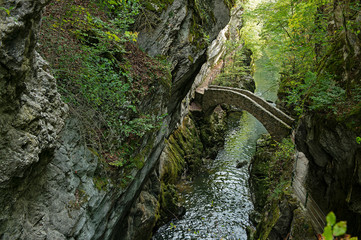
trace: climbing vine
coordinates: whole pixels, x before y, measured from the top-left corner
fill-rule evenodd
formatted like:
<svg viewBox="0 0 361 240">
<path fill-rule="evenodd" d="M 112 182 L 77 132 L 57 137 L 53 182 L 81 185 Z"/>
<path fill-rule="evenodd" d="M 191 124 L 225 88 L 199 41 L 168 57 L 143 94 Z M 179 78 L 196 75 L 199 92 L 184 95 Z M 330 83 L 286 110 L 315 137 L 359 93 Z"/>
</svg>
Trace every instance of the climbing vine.
<svg viewBox="0 0 361 240">
<path fill-rule="evenodd" d="M 0 7 L 0 10 L 5 12 L 9 17 L 10 15 L 11 10 L 15 7 L 8 8 L 10 9 L 4 7 Z"/>
</svg>

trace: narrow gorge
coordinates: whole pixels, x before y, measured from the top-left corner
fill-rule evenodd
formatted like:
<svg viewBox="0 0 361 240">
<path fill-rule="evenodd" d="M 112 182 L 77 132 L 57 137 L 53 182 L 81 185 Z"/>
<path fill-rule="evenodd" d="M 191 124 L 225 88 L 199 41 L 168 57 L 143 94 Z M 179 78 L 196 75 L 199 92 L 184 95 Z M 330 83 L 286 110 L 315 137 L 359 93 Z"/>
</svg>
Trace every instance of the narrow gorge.
<svg viewBox="0 0 361 240">
<path fill-rule="evenodd" d="M 361 104 L 360 42 L 361 38 L 361 5 L 352 1 L 329 0 L 312 2 L 277 0 L 76 0 L 0 0 L 0 207 L 0 239 L 72 239 L 76 240 L 125 239 L 272 239 L 356 239 L 361 236 Z M 330 217 L 330 211 L 336 215 L 338 223 Z"/>
</svg>

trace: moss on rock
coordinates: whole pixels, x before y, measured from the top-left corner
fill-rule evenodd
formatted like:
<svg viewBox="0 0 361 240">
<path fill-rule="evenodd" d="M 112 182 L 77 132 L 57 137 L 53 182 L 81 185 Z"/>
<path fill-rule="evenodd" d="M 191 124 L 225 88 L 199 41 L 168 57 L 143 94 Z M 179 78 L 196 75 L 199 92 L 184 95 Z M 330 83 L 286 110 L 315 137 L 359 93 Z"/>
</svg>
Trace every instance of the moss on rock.
<svg viewBox="0 0 361 240">
<path fill-rule="evenodd" d="M 258 224 L 257 229 L 255 236 L 255 239 L 260 240 L 267 240 L 273 228 L 276 224 L 280 217 L 280 210 L 277 201 L 273 201 L 270 205 L 269 210 L 264 213 L 261 222 Z"/>
<path fill-rule="evenodd" d="M 198 172 L 203 164 L 203 158 L 210 158 L 215 157 L 219 149 L 223 146 L 224 140 L 224 134 L 226 127 L 225 117 L 227 116 L 226 112 L 220 108 L 213 114 L 205 118 L 202 116 L 195 116 L 191 114 L 185 117 L 180 127 L 174 131 L 167 141 L 166 147 L 162 155 L 160 163 L 160 177 L 161 183 L 160 206 L 160 214 L 159 225 L 167 222 L 171 219 L 183 213 L 183 209 L 179 206 L 177 193 L 175 185 L 183 174 L 191 175 Z"/>
<path fill-rule="evenodd" d="M 224 0 L 224 2 L 230 10 L 231 8 L 232 10 L 233 5 L 234 7 L 236 2 L 235 0 Z"/>
<path fill-rule="evenodd" d="M 294 215 L 291 230 L 291 235 L 294 239 L 311 240 L 315 239 L 314 232 L 312 225 L 305 212 L 300 209 L 296 209 L 294 212 Z"/>
<path fill-rule="evenodd" d="M 294 162 L 293 149 L 290 140 L 284 140 L 282 144 L 274 143 L 269 136 L 265 136 L 264 138 L 258 141 L 256 153 L 251 163 L 251 189 L 253 193 L 253 197 L 255 208 L 262 216 L 260 221 L 258 222 L 256 231 L 253 239 L 261 240 L 272 239 L 285 239 L 292 229 L 294 236 L 309 236 L 310 232 L 314 233 L 307 216 L 300 217 L 301 208 L 292 194 L 292 175 Z M 309 239 L 307 238 L 294 238 L 297 239 Z"/>
<path fill-rule="evenodd" d="M 152 11 L 161 12 L 166 9 L 168 5 L 173 3 L 174 0 L 147 0 L 142 3 L 144 7 L 148 10 Z"/>
<path fill-rule="evenodd" d="M 171 136 L 168 141 L 169 153 L 170 153 L 169 158 L 171 160 L 173 168 L 171 172 L 175 175 L 179 176 L 180 171 L 182 171 L 184 167 L 191 170 L 196 166 L 200 165 L 203 151 L 203 145 L 198 131 L 192 118 L 186 117 L 183 121 L 182 126 L 175 131 Z M 168 179 L 175 183 L 174 178 Z"/>
<path fill-rule="evenodd" d="M 190 116 L 186 116 L 181 125 L 177 130 L 176 129 L 167 141 L 166 147 L 162 155 L 160 165 L 161 192 L 160 195 L 160 213 L 158 225 L 161 225 L 167 222 L 171 219 L 178 216 L 182 213 L 182 209 L 178 204 L 178 197 L 175 185 L 184 171 L 191 170 L 201 165 L 203 152 L 203 145 L 200 139 L 200 135 L 196 127 L 194 122 Z"/>
<path fill-rule="evenodd" d="M 222 107 L 218 106 L 211 115 L 206 117 L 202 116 L 201 118 L 197 119 L 198 128 L 200 129 L 200 134 L 201 140 L 204 146 L 204 152 L 205 152 L 204 156 L 211 159 L 215 158 L 217 154 L 219 149 L 224 146 L 225 133 L 227 126 L 226 120 L 227 114 L 227 109 L 223 109 Z"/>
</svg>

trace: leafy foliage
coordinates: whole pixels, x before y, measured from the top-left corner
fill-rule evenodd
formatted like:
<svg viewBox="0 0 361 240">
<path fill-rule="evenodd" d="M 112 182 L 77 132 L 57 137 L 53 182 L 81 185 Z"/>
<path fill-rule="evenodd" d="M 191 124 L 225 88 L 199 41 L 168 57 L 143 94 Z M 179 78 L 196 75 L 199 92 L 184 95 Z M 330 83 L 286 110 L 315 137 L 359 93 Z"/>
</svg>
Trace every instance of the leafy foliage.
<svg viewBox="0 0 361 240">
<path fill-rule="evenodd" d="M 10 9 L 4 7 L 0 7 L 0 10 L 4 11 L 9 17 L 10 15 L 11 10 L 15 7 L 8 8 Z"/>
<path fill-rule="evenodd" d="M 248 61 L 247 56 L 244 49 L 244 46 L 241 41 L 229 40 L 226 43 L 226 48 L 228 52 L 225 56 L 223 60 L 223 67 L 220 74 L 218 74 L 216 78 L 212 84 L 233 87 L 240 87 L 239 85 L 243 83 L 243 78 L 251 74 L 250 65 L 246 62 Z"/>
<path fill-rule="evenodd" d="M 264 52 L 274 60 L 272 61 L 281 68 L 282 77 L 280 97 L 285 97 L 289 107 L 295 110 L 298 115 L 306 111 L 318 111 L 330 117 L 335 117 L 341 121 L 352 118 L 357 119 L 361 112 L 358 104 L 360 95 L 358 90 L 361 84 L 359 80 L 361 69 L 353 63 L 359 61 L 350 41 L 360 42 L 360 24 L 357 20 L 361 8 L 360 4 L 353 1 L 319 0 L 311 1 L 277 0 L 275 1 L 263 1 L 252 9 L 245 12 L 246 27 L 243 32 L 248 46 L 258 55 Z M 247 22 L 255 22 L 259 24 L 253 27 L 258 31 L 247 29 Z M 252 42 L 255 38 L 257 43 Z"/>
<path fill-rule="evenodd" d="M 326 217 L 327 225 L 324 229 L 324 231 L 322 235 L 324 238 L 324 240 L 332 240 L 336 238 L 334 237 L 340 237 L 342 238 L 337 238 L 335 239 L 346 240 L 355 240 L 359 239 L 356 237 L 352 237 L 348 235 L 346 235 L 347 228 L 347 224 L 345 221 L 341 221 L 336 223 L 336 217 L 334 213 L 332 212 L 330 212 Z"/>
<path fill-rule="evenodd" d="M 309 107 L 309 109 L 327 112 L 331 111 L 336 114 L 338 105 L 344 101 L 346 97 L 345 90 L 337 85 L 337 83 L 331 75 L 319 76 L 313 72 L 309 72 L 305 74 L 304 83 L 296 82 L 290 82 L 296 85 L 289 87 L 290 91 L 289 95 L 286 97 L 288 105 L 294 105 L 294 109 L 298 114 L 302 114 L 303 108 L 306 102 Z"/>
<path fill-rule="evenodd" d="M 258 206 L 255 207 L 261 210 L 269 202 L 280 199 L 285 194 L 287 194 L 292 181 L 293 164 L 295 147 L 291 139 L 285 139 L 280 143 L 271 141 L 270 137 L 258 142 L 257 150 L 252 162 L 252 168 L 251 172 L 253 185 L 252 187 L 259 197 L 257 201 Z"/>
<path fill-rule="evenodd" d="M 40 51 L 51 64 L 61 92 L 65 101 L 72 107 L 73 113 L 81 119 L 87 129 L 89 146 L 101 153 L 101 157 L 107 162 L 114 166 L 121 167 L 133 167 L 137 165 L 133 160 L 132 156 L 142 137 L 149 132 L 158 128 L 163 117 L 155 111 L 146 113 L 139 110 L 142 99 L 149 98 L 155 90 L 154 85 L 160 83 L 167 82 L 170 76 L 167 66 L 160 62 L 147 56 L 133 44 L 137 38 L 137 33 L 129 31 L 130 25 L 134 23 L 134 18 L 139 12 L 140 5 L 138 0 L 127 0 L 77 1 L 53 1 L 46 10 L 40 37 Z"/>
</svg>

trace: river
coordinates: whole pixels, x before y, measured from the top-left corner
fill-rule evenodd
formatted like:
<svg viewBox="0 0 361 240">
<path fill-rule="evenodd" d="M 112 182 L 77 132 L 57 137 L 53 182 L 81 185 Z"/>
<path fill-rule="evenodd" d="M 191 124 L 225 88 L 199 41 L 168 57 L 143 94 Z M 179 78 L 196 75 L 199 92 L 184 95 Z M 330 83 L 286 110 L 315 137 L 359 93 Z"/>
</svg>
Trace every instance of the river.
<svg viewBox="0 0 361 240">
<path fill-rule="evenodd" d="M 247 239 L 246 228 L 250 224 L 248 216 L 253 207 L 248 186 L 248 181 L 249 175 L 247 166 L 240 168 L 236 168 L 237 162 L 244 161 L 249 162 L 254 154 L 257 140 L 262 134 L 267 132 L 260 122 L 247 112 L 242 112 L 242 114 L 236 114 L 229 122 L 229 128 L 225 142 L 224 149 L 219 152 L 215 160 L 208 163 L 192 181 L 183 183 L 182 189 L 186 189 L 181 196 L 183 200 L 183 205 L 187 210 L 186 214 L 180 219 L 175 219 L 169 224 L 162 226 L 152 239 L 158 240 L 165 239 L 239 239 L 243 240 Z M 261 95 L 265 100 L 275 101 L 277 98 L 277 85 L 278 77 L 276 68 L 269 67 L 269 60 L 265 56 L 255 62 L 255 72 L 254 77 L 256 84 L 256 94 Z"/>
</svg>

